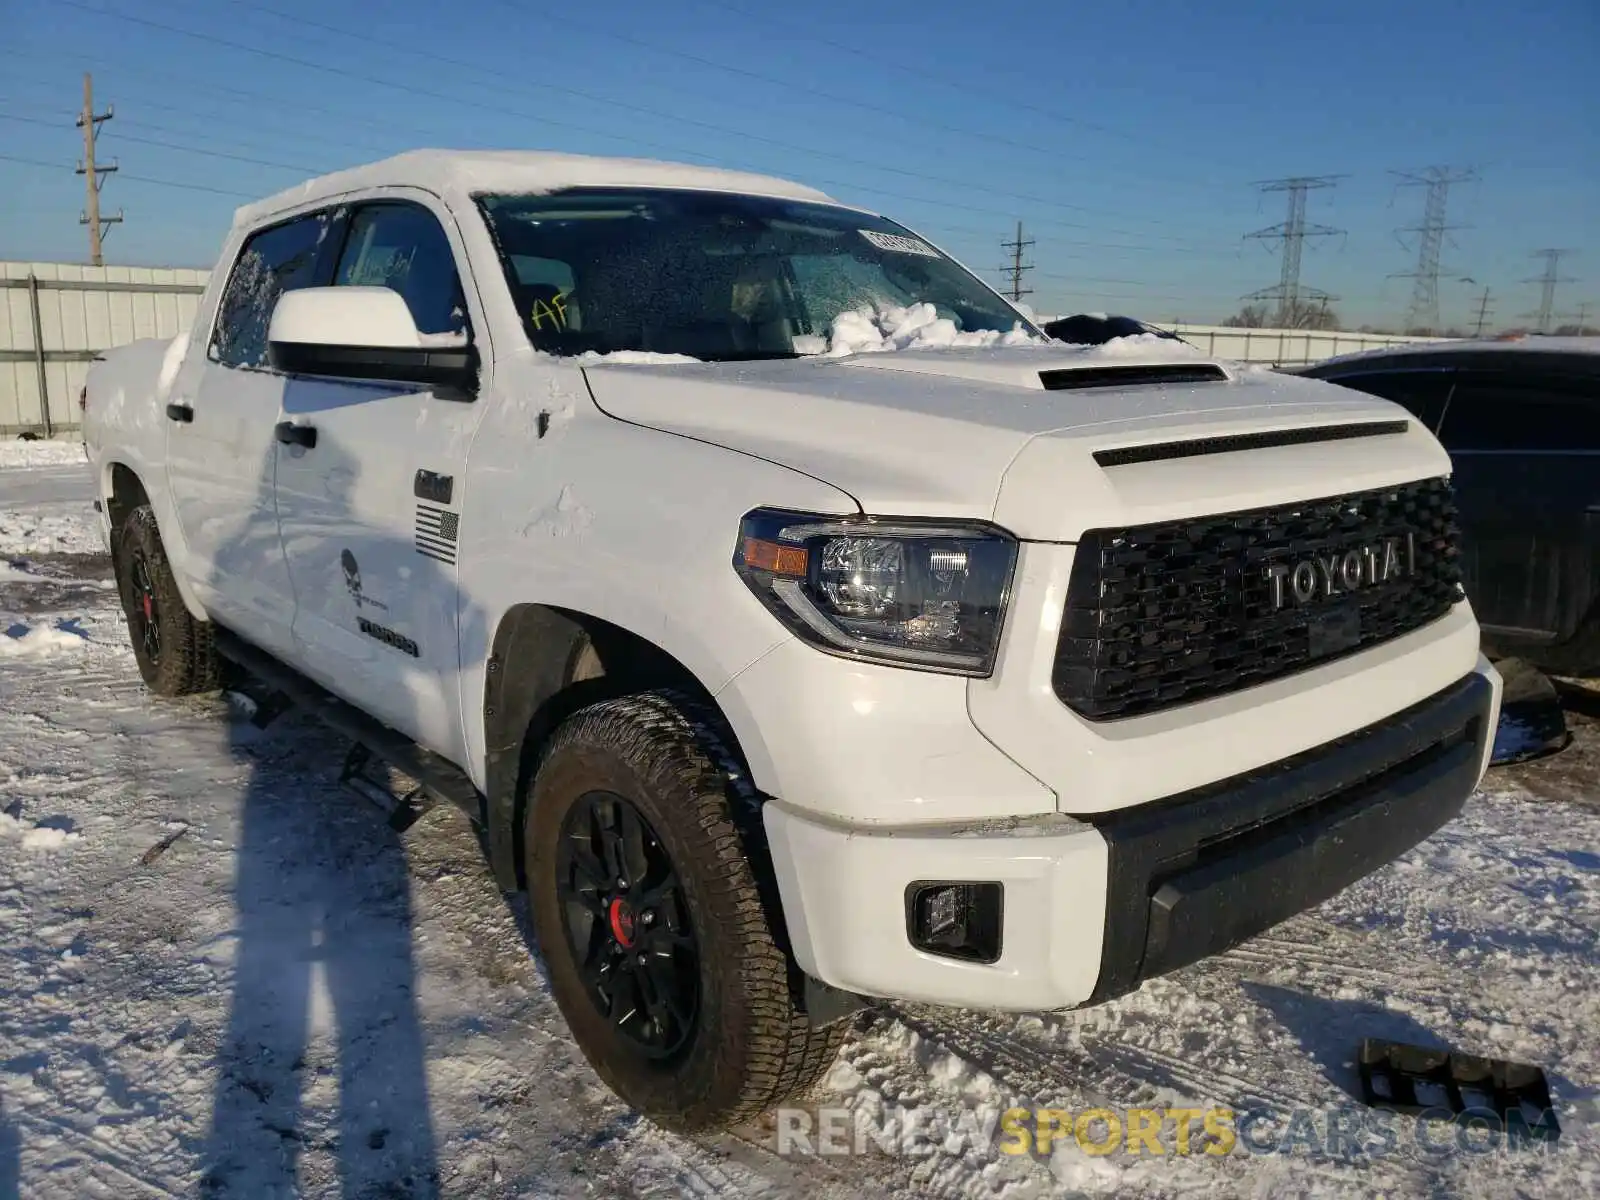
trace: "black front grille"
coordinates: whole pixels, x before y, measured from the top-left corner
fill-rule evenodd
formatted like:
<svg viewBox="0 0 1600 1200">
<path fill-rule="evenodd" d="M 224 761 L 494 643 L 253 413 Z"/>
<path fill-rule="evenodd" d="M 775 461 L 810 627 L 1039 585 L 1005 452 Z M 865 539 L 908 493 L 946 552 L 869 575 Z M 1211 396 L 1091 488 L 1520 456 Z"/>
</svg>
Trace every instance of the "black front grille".
<svg viewBox="0 0 1600 1200">
<path fill-rule="evenodd" d="M 1442 617 L 1462 596 L 1456 506 L 1447 478 L 1305 502 L 1114 531 L 1092 530 L 1080 540 L 1071 578 L 1053 674 L 1055 694 L 1073 710 L 1091 719 L 1125 718 L 1235 691 L 1387 641 Z M 1316 565 L 1314 595 L 1297 600 L 1291 573 L 1298 563 L 1326 563 L 1335 555 L 1333 575 Z M 1362 564 L 1356 587 L 1349 587 L 1337 567 L 1354 550 Z M 1399 566 L 1381 578 L 1386 538 Z"/>
</svg>

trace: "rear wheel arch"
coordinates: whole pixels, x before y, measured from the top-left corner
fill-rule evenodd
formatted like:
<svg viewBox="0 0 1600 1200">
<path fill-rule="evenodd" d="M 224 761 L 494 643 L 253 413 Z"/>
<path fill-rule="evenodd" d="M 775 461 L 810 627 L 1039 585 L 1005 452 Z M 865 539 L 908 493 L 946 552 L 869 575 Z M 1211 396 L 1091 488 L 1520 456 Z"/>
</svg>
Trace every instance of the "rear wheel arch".
<svg viewBox="0 0 1600 1200">
<path fill-rule="evenodd" d="M 721 717 L 710 692 L 680 660 L 645 637 L 591 614 L 543 604 L 529 603 L 514 606 L 503 615 L 495 632 L 486 669 L 482 713 L 485 751 L 486 833 L 491 864 L 500 886 L 509 891 L 521 888 L 523 804 L 543 750 L 563 722 L 584 707 L 606 700 L 666 687 L 691 697 Z M 723 719 L 723 736 L 737 755 L 737 743 L 730 724 Z"/>
<path fill-rule="evenodd" d="M 141 506 L 148 505 L 155 514 L 179 595 L 185 608 L 196 621 L 209 621 L 209 615 L 192 588 L 185 565 L 187 547 L 171 507 L 170 496 L 160 492 L 151 493 L 138 469 L 122 461 L 112 460 L 106 464 L 100 489 L 110 529 L 110 547 L 114 562 L 118 553 L 120 536 L 128 515 Z"/>
<path fill-rule="evenodd" d="M 109 521 L 112 553 L 115 559 L 118 551 L 118 540 L 128 516 L 134 509 L 150 503 L 149 495 L 139 475 L 131 468 L 120 462 L 113 462 L 108 466 L 103 489 L 107 515 Z"/>
</svg>

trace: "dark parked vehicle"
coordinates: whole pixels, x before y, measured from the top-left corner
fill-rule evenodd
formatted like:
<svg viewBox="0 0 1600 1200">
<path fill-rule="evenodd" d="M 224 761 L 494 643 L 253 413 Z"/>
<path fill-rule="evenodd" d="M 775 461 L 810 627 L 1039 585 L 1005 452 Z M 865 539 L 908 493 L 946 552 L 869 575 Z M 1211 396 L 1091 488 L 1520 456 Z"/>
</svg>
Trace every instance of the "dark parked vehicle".
<svg viewBox="0 0 1600 1200">
<path fill-rule="evenodd" d="M 1464 578 L 1490 652 L 1521 658 L 1552 674 L 1600 676 L 1600 338 L 1532 337 L 1499 340 L 1417 344 L 1335 358 L 1295 372 L 1402 403 L 1435 433 L 1451 455 L 1464 541 Z"/>
</svg>

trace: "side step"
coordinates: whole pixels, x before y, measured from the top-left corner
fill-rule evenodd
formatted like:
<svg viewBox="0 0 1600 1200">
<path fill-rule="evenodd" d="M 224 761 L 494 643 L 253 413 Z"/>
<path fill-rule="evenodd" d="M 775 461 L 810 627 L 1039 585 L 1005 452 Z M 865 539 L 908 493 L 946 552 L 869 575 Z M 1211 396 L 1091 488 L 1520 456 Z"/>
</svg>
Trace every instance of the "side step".
<svg viewBox="0 0 1600 1200">
<path fill-rule="evenodd" d="M 429 798 L 454 805 L 480 824 L 484 816 L 483 798 L 467 775 L 459 767 L 342 700 L 282 662 L 219 626 L 214 633 L 218 652 L 292 700 L 295 704 L 379 759 L 389 763 L 417 781 Z"/>
</svg>

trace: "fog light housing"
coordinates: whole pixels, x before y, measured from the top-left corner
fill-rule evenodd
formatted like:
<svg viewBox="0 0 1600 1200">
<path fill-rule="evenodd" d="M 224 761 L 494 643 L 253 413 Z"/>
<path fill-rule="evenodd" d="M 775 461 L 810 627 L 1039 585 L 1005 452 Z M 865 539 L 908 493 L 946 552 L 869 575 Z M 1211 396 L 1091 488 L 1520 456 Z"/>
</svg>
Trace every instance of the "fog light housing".
<svg viewBox="0 0 1600 1200">
<path fill-rule="evenodd" d="M 913 946 L 926 953 L 978 963 L 993 963 L 1000 958 L 1003 908 L 1003 885 L 997 882 L 966 882 L 916 881 L 906 888 L 907 935 Z"/>
</svg>

